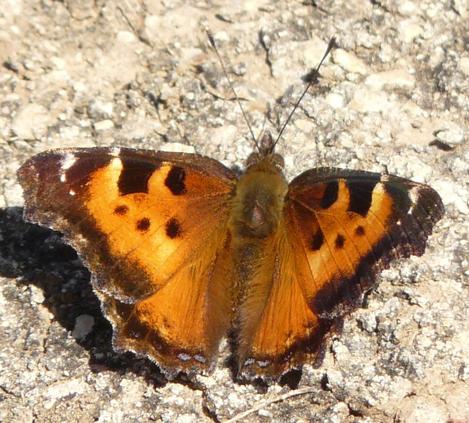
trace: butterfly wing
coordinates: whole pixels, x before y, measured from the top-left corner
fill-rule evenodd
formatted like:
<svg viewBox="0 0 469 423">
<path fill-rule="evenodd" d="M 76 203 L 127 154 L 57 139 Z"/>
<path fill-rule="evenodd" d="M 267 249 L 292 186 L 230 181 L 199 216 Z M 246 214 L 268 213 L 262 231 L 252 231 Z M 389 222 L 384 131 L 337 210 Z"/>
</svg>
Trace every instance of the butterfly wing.
<svg viewBox="0 0 469 423">
<path fill-rule="evenodd" d="M 284 209 L 284 223 L 278 233 L 270 242 L 273 250 L 263 261 L 269 272 L 268 280 L 260 281 L 260 274 L 253 282 L 252 287 L 262 286 L 263 298 L 255 300 L 248 294 L 241 309 L 244 314 L 257 314 L 256 324 L 241 324 L 239 334 L 243 372 L 248 376 L 258 375 L 277 376 L 319 354 L 326 335 L 341 324 L 341 317 L 360 303 L 365 292 L 371 288 L 378 272 L 387 267 L 391 259 L 423 254 L 426 242 L 434 224 L 442 217 L 444 210 L 440 197 L 431 187 L 398 177 L 373 173 L 324 168 L 306 171 L 291 182 Z"/>
<path fill-rule="evenodd" d="M 114 325 L 114 347 L 147 355 L 166 369 L 207 369 L 216 353 L 219 341 L 228 327 L 230 306 L 229 290 L 220 274 L 225 260 L 226 227 L 229 211 L 229 202 L 236 183 L 236 176 L 217 161 L 196 155 L 125 149 L 83 149 L 57 150 L 37 155 L 24 164 L 17 173 L 25 195 L 25 219 L 61 231 L 81 256 L 93 274 L 93 287 L 100 298 L 106 315 Z"/>
</svg>

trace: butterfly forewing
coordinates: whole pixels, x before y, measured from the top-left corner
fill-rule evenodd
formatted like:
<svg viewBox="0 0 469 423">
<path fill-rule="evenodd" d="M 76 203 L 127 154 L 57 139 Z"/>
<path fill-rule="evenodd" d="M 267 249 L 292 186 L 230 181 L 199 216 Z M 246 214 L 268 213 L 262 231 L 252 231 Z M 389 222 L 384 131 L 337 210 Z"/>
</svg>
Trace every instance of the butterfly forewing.
<svg viewBox="0 0 469 423">
<path fill-rule="evenodd" d="M 314 279 L 314 285 L 305 280 L 305 290 L 311 303 L 320 314 L 332 313 L 348 303 L 353 303 L 362 292 L 370 287 L 377 272 L 386 267 L 391 259 L 423 254 L 426 240 L 432 229 L 434 223 L 442 217 L 444 210 L 440 197 L 431 187 L 394 176 L 338 169 L 315 169 L 303 173 L 291 182 L 287 202 L 287 218 L 301 241 L 303 251 Z M 301 222 L 310 222 L 308 228 Z"/>
<path fill-rule="evenodd" d="M 80 254 L 94 275 L 93 285 L 102 300 L 107 315 L 116 327 L 115 342 L 117 347 L 148 355 L 164 367 L 176 369 L 207 368 L 229 323 L 231 301 L 218 269 L 223 269 L 230 201 L 236 182 L 234 174 L 218 162 L 202 156 L 122 149 L 73 149 L 47 152 L 34 157 L 19 169 L 19 179 L 25 191 L 25 218 L 61 231 Z M 216 320 L 212 316 L 224 316 Z"/>
</svg>

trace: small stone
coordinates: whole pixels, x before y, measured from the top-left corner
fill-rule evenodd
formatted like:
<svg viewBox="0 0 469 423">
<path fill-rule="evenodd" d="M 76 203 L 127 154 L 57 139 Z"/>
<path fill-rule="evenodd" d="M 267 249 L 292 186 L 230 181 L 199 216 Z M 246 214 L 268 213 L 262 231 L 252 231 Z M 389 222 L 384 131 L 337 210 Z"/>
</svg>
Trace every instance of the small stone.
<svg viewBox="0 0 469 423">
<path fill-rule="evenodd" d="M 258 412 L 258 415 L 262 417 L 266 417 L 267 418 L 272 419 L 273 415 L 270 411 L 264 409 L 260 409 Z"/>
<path fill-rule="evenodd" d="M 345 104 L 345 100 L 343 96 L 337 93 L 331 93 L 326 97 L 326 101 L 332 108 L 337 109 L 343 108 Z"/>
<path fill-rule="evenodd" d="M 376 314 L 371 312 L 367 312 L 360 316 L 357 319 L 360 325 L 366 332 L 371 333 L 375 332 L 377 328 L 377 323 Z"/>
<path fill-rule="evenodd" d="M 102 100 L 97 99 L 92 101 L 91 101 L 88 108 L 88 112 L 89 116 L 95 119 L 108 119 L 112 117 L 113 111 L 113 103 L 109 102 L 102 101 Z"/>
<path fill-rule="evenodd" d="M 85 389 L 84 382 L 78 379 L 72 379 L 58 382 L 53 384 L 48 387 L 45 393 L 45 397 L 54 402 L 59 399 L 69 396 L 73 394 L 80 394 L 84 393 Z"/>
<path fill-rule="evenodd" d="M 342 374 L 340 371 L 336 370 L 329 369 L 326 374 L 328 387 L 334 390 L 334 388 L 340 388 L 344 383 L 344 379 Z"/>
<path fill-rule="evenodd" d="M 98 132 L 100 132 L 108 130 L 113 128 L 114 126 L 114 124 L 112 120 L 107 119 L 95 123 L 94 125 L 94 129 Z"/>
<path fill-rule="evenodd" d="M 247 70 L 247 67 L 244 61 L 233 66 L 232 69 L 233 73 L 238 76 L 242 76 L 246 74 Z"/>
<path fill-rule="evenodd" d="M 200 420 L 198 418 L 196 415 L 192 414 L 184 414 L 179 416 L 175 419 L 176 423 L 194 423 Z"/>
<path fill-rule="evenodd" d="M 414 398 L 413 401 L 408 403 L 401 407 L 399 417 L 400 421 L 407 423 L 435 423 L 448 421 L 448 416 L 445 410 L 444 403 L 440 400 L 439 402 L 436 398 L 430 397 L 423 397 Z"/>
<path fill-rule="evenodd" d="M 167 101 L 169 98 L 174 97 L 175 97 L 175 90 L 173 87 L 166 83 L 163 83 L 161 86 L 159 96 L 161 101 Z"/>
<path fill-rule="evenodd" d="M 417 5 L 413 2 L 403 2 L 398 4 L 398 12 L 402 15 L 409 16 L 413 16 L 418 12 Z"/>
<path fill-rule="evenodd" d="M 368 74 L 369 70 L 366 64 L 360 59 L 354 55 L 342 49 L 338 49 L 333 52 L 333 56 L 334 62 L 340 66 L 348 72 L 362 74 Z"/>
<path fill-rule="evenodd" d="M 366 113 L 387 111 L 391 107 L 391 103 L 388 97 L 384 91 L 378 91 L 364 88 L 360 88 L 355 91 L 354 96 L 352 100 L 349 104 L 351 108 L 359 112 Z"/>
<path fill-rule="evenodd" d="M 120 31 L 117 33 L 116 40 L 117 42 L 128 43 L 132 43 L 137 42 L 137 39 L 134 34 L 128 31 Z"/>
<path fill-rule="evenodd" d="M 84 314 L 78 316 L 75 321 L 75 325 L 71 335 L 78 340 L 83 339 L 91 332 L 94 326 L 95 320 L 93 316 Z"/>
<path fill-rule="evenodd" d="M 464 57 L 460 59 L 459 63 L 459 67 L 461 70 L 465 75 L 465 76 L 469 76 L 469 57 Z"/>
<path fill-rule="evenodd" d="M 403 69 L 397 69 L 373 74 L 366 78 L 365 83 L 368 86 L 376 90 L 380 90 L 384 87 L 399 88 L 410 88 L 414 87 L 415 83 L 415 78 L 410 73 Z"/>
<path fill-rule="evenodd" d="M 44 106 L 34 103 L 30 103 L 19 110 L 19 111 L 12 123 L 12 131 L 20 138 L 29 140 L 38 139 L 46 135 L 48 126 L 52 123 L 49 111 Z"/>
<path fill-rule="evenodd" d="M 468 191 L 461 186 L 456 186 L 453 181 L 449 180 L 436 180 L 432 185 L 435 190 L 440 194 L 446 206 L 447 204 L 453 204 L 459 212 L 465 215 L 469 215 L 469 207 L 467 203 L 466 198 L 468 198 Z"/>
<path fill-rule="evenodd" d="M 42 290 L 31 284 L 30 289 L 31 301 L 37 304 L 41 304 L 43 303 L 45 298 Z"/>
<path fill-rule="evenodd" d="M 19 185 L 13 180 L 4 184 L 3 190 L 3 194 L 0 198 L 0 207 L 16 207 L 23 206 L 24 203 L 22 190 Z"/>
<path fill-rule="evenodd" d="M 451 4 L 452 8 L 459 14 L 463 21 L 467 16 L 469 11 L 467 5 L 467 0 L 453 0 Z"/>
<path fill-rule="evenodd" d="M 412 19 L 408 19 L 400 22 L 398 29 L 398 35 L 401 40 L 405 43 L 409 43 L 419 36 L 424 32 L 423 28 Z"/>
<path fill-rule="evenodd" d="M 445 123 L 446 128 L 438 130 L 435 134 L 436 138 L 440 141 L 452 145 L 457 145 L 463 143 L 464 139 L 464 133 L 461 127 L 451 122 Z"/>
<path fill-rule="evenodd" d="M 215 41 L 216 45 L 222 44 L 226 43 L 230 41 L 230 38 L 227 32 L 223 31 L 219 31 L 213 34 L 213 38 Z"/>
</svg>

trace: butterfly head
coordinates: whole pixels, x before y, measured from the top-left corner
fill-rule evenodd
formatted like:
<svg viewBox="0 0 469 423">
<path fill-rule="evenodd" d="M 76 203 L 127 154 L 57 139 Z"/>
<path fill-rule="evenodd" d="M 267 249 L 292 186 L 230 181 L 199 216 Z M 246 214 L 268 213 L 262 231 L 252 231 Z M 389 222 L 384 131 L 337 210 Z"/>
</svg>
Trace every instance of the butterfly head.
<svg viewBox="0 0 469 423">
<path fill-rule="evenodd" d="M 247 160 L 246 165 L 247 170 L 252 167 L 273 167 L 279 171 L 282 171 L 284 167 L 284 161 L 283 157 L 275 152 L 275 147 L 276 143 L 273 138 L 269 131 L 265 131 L 262 135 L 259 140 L 256 144 L 257 151 L 250 154 Z"/>
</svg>

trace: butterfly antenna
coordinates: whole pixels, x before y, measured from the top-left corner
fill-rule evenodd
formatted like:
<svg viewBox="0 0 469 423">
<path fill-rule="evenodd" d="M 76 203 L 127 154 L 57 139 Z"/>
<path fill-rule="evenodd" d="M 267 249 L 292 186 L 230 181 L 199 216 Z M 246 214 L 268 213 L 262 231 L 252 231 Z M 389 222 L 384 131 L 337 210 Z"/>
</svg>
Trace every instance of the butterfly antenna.
<svg viewBox="0 0 469 423">
<path fill-rule="evenodd" d="M 221 56 L 216 46 L 215 41 L 211 32 L 207 28 L 206 30 L 207 36 L 211 45 L 215 52 L 225 76 L 229 84 L 230 88 L 233 93 L 237 103 L 241 111 L 255 145 L 259 152 L 260 150 L 258 143 L 248 119 L 240 100 L 235 90 L 227 71 Z"/>
<path fill-rule="evenodd" d="M 306 87 L 298 99 L 295 104 L 282 127 L 278 135 L 276 140 L 273 145 L 274 148 L 278 142 L 296 110 L 309 89 L 312 85 L 318 83 L 319 71 L 320 68 L 332 49 L 337 46 L 336 39 L 335 37 L 332 37 L 329 42 L 326 50 L 321 60 L 316 69 L 314 69 L 307 75 L 308 83 Z"/>
</svg>

